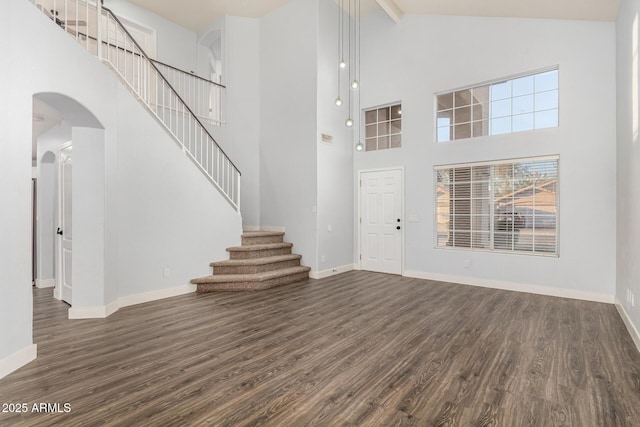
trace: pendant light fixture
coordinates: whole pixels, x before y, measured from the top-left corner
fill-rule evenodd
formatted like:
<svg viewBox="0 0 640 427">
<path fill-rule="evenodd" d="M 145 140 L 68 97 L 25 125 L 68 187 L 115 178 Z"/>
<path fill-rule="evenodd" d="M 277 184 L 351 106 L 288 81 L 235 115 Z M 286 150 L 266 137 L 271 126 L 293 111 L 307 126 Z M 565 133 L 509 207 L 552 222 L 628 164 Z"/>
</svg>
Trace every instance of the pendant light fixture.
<svg viewBox="0 0 640 427">
<path fill-rule="evenodd" d="M 348 80 L 351 88 L 348 92 L 348 111 L 345 123 L 346 127 L 353 127 L 354 123 L 353 115 L 354 100 L 355 94 L 352 92 L 359 89 L 360 83 L 359 79 L 360 55 L 360 0 L 348 0 L 347 29 L 347 35 L 345 38 L 345 31 L 344 16 L 345 9 L 344 0 L 339 0 L 338 15 L 338 40 L 337 55 L 339 59 L 337 71 L 337 78 L 338 94 L 335 100 L 335 106 L 341 106 L 344 102 L 340 95 L 341 85 L 341 70 L 348 69 Z M 358 93 L 358 102 L 357 106 L 358 112 L 360 107 L 360 98 Z M 345 41 L 347 44 L 347 50 L 345 59 Z M 360 137 L 360 128 L 358 133 Z"/>
</svg>

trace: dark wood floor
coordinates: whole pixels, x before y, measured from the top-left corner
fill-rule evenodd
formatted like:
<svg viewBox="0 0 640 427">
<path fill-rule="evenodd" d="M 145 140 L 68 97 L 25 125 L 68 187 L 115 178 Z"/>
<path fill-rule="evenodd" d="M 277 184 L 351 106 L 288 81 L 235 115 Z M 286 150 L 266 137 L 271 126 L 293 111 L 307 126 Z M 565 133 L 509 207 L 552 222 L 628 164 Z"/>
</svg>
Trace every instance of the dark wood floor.
<svg viewBox="0 0 640 427">
<path fill-rule="evenodd" d="M 66 305 L 52 298 L 52 290 L 34 290 L 34 339 L 40 353 L 36 361 L 0 380 L 0 403 L 70 403 L 71 413 L 0 414 L 0 425 L 131 426 L 170 425 L 377 426 L 398 425 L 575 426 L 640 425 L 640 356 L 615 309 L 611 305 L 419 280 L 366 272 L 351 272 L 329 278 L 252 293 L 192 294 L 122 309 L 107 319 L 68 321 Z"/>
</svg>

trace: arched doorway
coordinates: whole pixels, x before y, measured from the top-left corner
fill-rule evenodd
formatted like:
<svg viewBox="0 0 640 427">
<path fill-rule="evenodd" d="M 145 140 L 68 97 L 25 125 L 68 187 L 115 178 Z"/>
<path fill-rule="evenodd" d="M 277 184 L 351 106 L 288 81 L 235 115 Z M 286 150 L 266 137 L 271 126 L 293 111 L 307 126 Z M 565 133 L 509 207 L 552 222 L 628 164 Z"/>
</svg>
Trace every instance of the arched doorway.
<svg viewBox="0 0 640 427">
<path fill-rule="evenodd" d="M 85 304 L 93 294 L 102 293 L 104 284 L 104 182 L 104 128 L 95 116 L 79 102 L 65 95 L 57 93 L 39 93 L 34 96 L 33 121 L 47 122 L 52 114 L 60 118 L 46 128 L 34 126 L 34 155 L 39 197 L 37 201 L 36 251 L 34 255 L 38 261 L 39 288 L 55 284 L 54 296 L 70 304 L 69 318 L 73 318 L 73 306 Z M 73 228 L 74 251 L 77 256 L 71 256 L 71 232 Z M 71 163 L 71 147 L 73 147 L 73 163 Z"/>
</svg>

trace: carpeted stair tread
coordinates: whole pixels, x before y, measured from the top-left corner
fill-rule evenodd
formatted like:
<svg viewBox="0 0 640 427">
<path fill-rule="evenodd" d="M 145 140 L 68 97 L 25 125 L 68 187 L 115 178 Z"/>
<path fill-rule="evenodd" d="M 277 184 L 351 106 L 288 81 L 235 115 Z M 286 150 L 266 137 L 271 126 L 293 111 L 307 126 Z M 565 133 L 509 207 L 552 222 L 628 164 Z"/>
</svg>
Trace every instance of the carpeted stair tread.
<svg viewBox="0 0 640 427">
<path fill-rule="evenodd" d="M 285 243 L 274 243 L 254 245 L 241 246 L 231 247 L 227 248 L 227 251 L 232 252 L 245 252 L 274 249 L 289 248 L 293 247 L 293 244 L 284 242 Z"/>
<path fill-rule="evenodd" d="M 289 254 L 285 255 L 271 256 L 267 257 L 250 259 L 238 259 L 219 261 L 209 263 L 213 267 L 230 266 L 261 265 L 275 263 L 292 260 L 301 259 L 301 255 L 297 254 Z"/>
<path fill-rule="evenodd" d="M 243 232 L 242 237 L 258 237 L 277 236 L 284 236 L 285 232 L 265 231 L 247 231 Z"/>
<path fill-rule="evenodd" d="M 259 273 L 248 274 L 213 275 L 191 280 L 191 283 L 196 284 L 219 283 L 226 282 L 259 282 L 302 273 L 307 273 L 311 270 L 310 267 L 301 266 Z"/>
</svg>

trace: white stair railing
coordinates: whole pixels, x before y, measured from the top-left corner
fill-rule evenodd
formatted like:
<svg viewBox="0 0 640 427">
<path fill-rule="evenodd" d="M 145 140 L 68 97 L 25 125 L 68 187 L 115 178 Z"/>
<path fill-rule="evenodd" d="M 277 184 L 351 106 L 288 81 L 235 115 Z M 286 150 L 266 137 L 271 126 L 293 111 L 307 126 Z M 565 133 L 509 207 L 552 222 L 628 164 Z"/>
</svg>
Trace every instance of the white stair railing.
<svg viewBox="0 0 640 427">
<path fill-rule="evenodd" d="M 190 107 L 197 117 L 208 122 L 218 126 L 223 124 L 224 120 L 222 116 L 222 99 L 224 95 L 225 86 L 217 82 L 212 81 L 199 76 L 191 72 L 187 72 L 156 60 L 152 60 L 155 65 L 162 73 L 176 91 L 180 94 L 182 98 Z"/>
<path fill-rule="evenodd" d="M 41 10 L 62 29 L 76 39 L 85 49 L 114 70 L 125 84 L 158 120 L 181 147 L 186 154 L 218 189 L 233 207 L 239 211 L 240 199 L 240 172 L 203 125 L 190 107 L 141 48 L 115 15 L 98 1 L 93 3 L 77 0 L 29 0 Z"/>
</svg>

